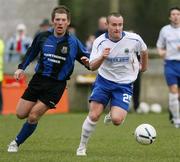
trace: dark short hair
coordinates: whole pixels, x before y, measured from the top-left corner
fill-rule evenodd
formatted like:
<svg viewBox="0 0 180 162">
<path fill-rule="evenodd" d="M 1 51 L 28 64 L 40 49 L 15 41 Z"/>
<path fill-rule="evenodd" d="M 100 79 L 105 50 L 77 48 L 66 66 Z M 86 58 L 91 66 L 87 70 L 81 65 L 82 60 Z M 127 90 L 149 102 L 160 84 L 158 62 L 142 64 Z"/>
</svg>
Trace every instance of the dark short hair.
<svg viewBox="0 0 180 162">
<path fill-rule="evenodd" d="M 120 13 L 116 12 L 114 12 L 110 13 L 107 17 L 107 23 L 109 23 L 109 19 L 111 16 L 118 17 L 123 17 Z"/>
<path fill-rule="evenodd" d="M 170 15 L 173 10 L 177 10 L 180 11 L 180 7 L 176 6 L 172 7 L 169 9 L 169 17 Z"/>
<path fill-rule="evenodd" d="M 71 18 L 71 14 L 69 9 L 64 5 L 60 5 L 60 6 L 55 7 L 52 12 L 51 15 L 51 19 L 53 20 L 55 16 L 56 13 L 58 13 L 62 14 L 63 13 L 67 15 L 68 20 L 72 19 Z"/>
</svg>

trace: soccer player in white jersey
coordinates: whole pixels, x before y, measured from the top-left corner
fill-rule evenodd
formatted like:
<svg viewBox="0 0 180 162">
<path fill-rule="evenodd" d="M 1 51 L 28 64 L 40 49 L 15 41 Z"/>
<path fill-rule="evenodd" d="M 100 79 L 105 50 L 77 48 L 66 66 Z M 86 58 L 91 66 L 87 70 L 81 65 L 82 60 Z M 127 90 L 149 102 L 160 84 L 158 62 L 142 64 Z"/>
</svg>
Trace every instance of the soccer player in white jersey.
<svg viewBox="0 0 180 162">
<path fill-rule="evenodd" d="M 157 41 L 157 47 L 159 55 L 164 59 L 164 73 L 168 87 L 169 87 L 169 110 L 172 115 L 172 122 L 176 128 L 180 128 L 180 119 L 179 110 L 180 104 L 179 106 L 180 92 L 180 8 L 178 7 L 172 7 L 169 12 L 169 16 L 170 24 L 163 27 L 159 33 L 159 37 Z"/>
<path fill-rule="evenodd" d="M 146 45 L 139 35 L 123 31 L 123 17 L 118 13 L 111 13 L 107 18 L 108 27 L 108 31 L 100 36 L 94 41 L 91 55 L 90 56 L 90 66 L 91 70 L 98 70 L 98 74 L 96 80 L 93 85 L 92 93 L 89 99 L 90 105 L 89 113 L 82 126 L 82 130 L 80 143 L 76 153 L 77 156 L 86 156 L 87 144 L 91 134 L 95 129 L 97 123 L 106 105 L 110 102 L 111 111 L 110 111 L 112 123 L 117 126 L 121 124 L 124 120 L 127 114 L 129 107 L 130 101 L 132 94 L 132 84 L 137 77 L 139 70 L 146 71 L 148 62 L 147 46 Z M 136 55 L 141 55 L 141 60 L 139 63 Z"/>
</svg>

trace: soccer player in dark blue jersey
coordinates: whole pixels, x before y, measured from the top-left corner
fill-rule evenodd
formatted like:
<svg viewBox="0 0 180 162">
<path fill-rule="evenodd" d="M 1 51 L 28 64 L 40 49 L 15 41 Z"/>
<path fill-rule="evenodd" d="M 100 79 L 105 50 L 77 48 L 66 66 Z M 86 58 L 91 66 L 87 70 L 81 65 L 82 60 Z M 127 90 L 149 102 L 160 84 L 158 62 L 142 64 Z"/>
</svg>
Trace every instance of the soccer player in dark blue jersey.
<svg viewBox="0 0 180 162">
<path fill-rule="evenodd" d="M 66 82 L 70 77 L 73 71 L 75 60 L 79 61 L 83 65 L 88 68 L 89 64 L 89 54 L 80 41 L 74 36 L 68 34 L 67 29 L 70 23 L 71 16 L 69 9 L 65 6 L 59 6 L 54 8 L 52 12 L 51 17 L 53 25 L 52 29 L 46 32 L 42 32 L 35 37 L 31 46 L 27 52 L 23 61 L 19 65 L 14 75 L 15 79 L 19 80 L 24 74 L 24 71 L 29 64 L 39 55 L 38 63 L 35 69 L 35 73 L 29 83 L 27 88 L 17 104 L 17 110 L 16 114 L 19 119 L 23 119 L 28 118 L 24 124 L 14 140 L 9 144 L 7 152 L 17 152 L 19 147 L 35 130 L 37 126 L 39 120 L 43 114 L 50 109 L 55 107 L 55 106 L 59 101 L 64 91 L 66 86 Z"/>
</svg>

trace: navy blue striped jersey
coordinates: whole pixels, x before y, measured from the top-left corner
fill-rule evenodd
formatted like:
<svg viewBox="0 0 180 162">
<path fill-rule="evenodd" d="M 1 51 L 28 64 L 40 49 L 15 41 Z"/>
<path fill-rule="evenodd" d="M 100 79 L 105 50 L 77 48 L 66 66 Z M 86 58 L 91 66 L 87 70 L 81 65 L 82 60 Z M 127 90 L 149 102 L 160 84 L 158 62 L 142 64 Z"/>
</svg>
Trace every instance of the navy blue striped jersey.
<svg viewBox="0 0 180 162">
<path fill-rule="evenodd" d="M 22 63 L 19 64 L 18 68 L 21 69 L 25 70 L 28 65 L 39 55 L 38 61 L 35 70 L 36 73 L 45 76 L 56 79 L 57 80 L 66 80 L 70 79 L 70 75 L 72 74 L 74 68 L 75 60 L 76 60 L 82 64 L 83 64 L 80 57 L 85 56 L 89 58 L 89 54 L 85 47 L 82 44 L 76 37 L 67 33 L 63 36 L 58 38 L 54 36 L 53 31 L 52 29 L 51 31 L 43 32 L 37 35 L 34 39 L 31 46 L 28 50 L 22 62 Z"/>
</svg>

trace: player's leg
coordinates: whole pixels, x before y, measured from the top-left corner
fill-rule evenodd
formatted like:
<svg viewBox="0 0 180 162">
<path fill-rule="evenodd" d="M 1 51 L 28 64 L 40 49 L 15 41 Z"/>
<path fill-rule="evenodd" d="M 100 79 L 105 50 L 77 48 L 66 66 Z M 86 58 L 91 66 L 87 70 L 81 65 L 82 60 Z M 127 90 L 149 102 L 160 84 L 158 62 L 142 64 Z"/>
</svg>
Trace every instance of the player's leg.
<svg viewBox="0 0 180 162">
<path fill-rule="evenodd" d="M 29 113 L 33 107 L 36 103 L 36 102 L 26 100 L 22 98 L 20 98 L 18 103 L 16 107 L 16 114 L 17 118 L 22 119 L 24 119 L 28 117 Z"/>
<path fill-rule="evenodd" d="M 16 114 L 19 119 L 23 119 L 27 117 L 32 108 L 35 104 L 35 102 L 28 101 L 21 98 L 18 103 L 17 106 L 16 110 Z M 9 144 L 8 148 L 8 152 L 17 152 L 18 150 L 18 145 L 16 139 L 14 140 Z M 22 126 L 22 130 L 23 128 L 25 124 Z"/>
<path fill-rule="evenodd" d="M 103 111 L 105 106 L 108 104 L 110 97 L 110 93 L 111 91 L 107 88 L 111 87 L 107 85 L 108 83 L 108 81 L 98 75 L 94 84 L 93 85 L 93 90 L 89 100 L 90 102 L 90 108 L 89 113 L 83 124 L 82 129 L 80 144 L 78 149 L 77 150 L 76 154 L 79 156 L 81 155 L 82 156 L 86 155 L 86 146 L 91 134 L 95 130 L 96 124 L 99 119 L 99 118 Z"/>
<path fill-rule="evenodd" d="M 16 140 L 13 140 L 10 144 L 8 148 L 8 152 L 17 152 L 18 150 L 19 145 L 23 143 L 28 137 L 32 135 L 32 134 L 35 130 L 37 126 L 38 122 L 38 121 L 43 114 L 49 109 L 49 107 L 45 105 L 45 104 L 40 101 L 38 101 L 33 107 L 29 113 L 27 120 L 23 125 L 21 129 L 15 139 Z M 29 105 L 30 107 L 30 102 Z M 28 106 L 28 103 L 27 104 Z"/>
<path fill-rule="evenodd" d="M 126 116 L 129 109 L 133 89 L 132 88 L 132 84 L 117 84 L 111 94 L 111 104 L 110 102 L 111 108 L 110 114 L 111 118 L 111 122 L 112 121 L 114 125 L 120 125 L 124 120 Z"/>
<path fill-rule="evenodd" d="M 104 109 L 104 105 L 100 103 L 93 101 L 91 101 L 90 106 L 90 108 L 89 113 L 84 122 L 82 126 L 82 130 L 81 135 L 80 143 L 76 153 L 78 157 L 79 156 L 85 156 L 86 154 L 86 150 L 88 141 L 91 135 L 94 131 L 96 126 L 97 121 L 99 120 L 100 116 L 102 113 Z"/>
<path fill-rule="evenodd" d="M 178 83 L 179 85 L 178 79 L 180 76 L 180 64 L 176 61 L 166 61 L 164 73 L 169 90 L 169 110 L 172 115 L 172 122 L 173 122 L 175 127 L 179 127 L 180 125 L 179 107 L 179 103 L 178 96 L 179 98 L 178 89 Z"/>
<path fill-rule="evenodd" d="M 117 126 L 123 123 L 126 117 L 127 113 L 127 111 L 121 108 L 116 106 L 112 106 L 111 109 L 111 119 L 113 124 Z"/>
<path fill-rule="evenodd" d="M 180 122 L 179 109 L 179 101 L 178 97 L 179 99 L 178 90 L 178 86 L 176 85 L 172 85 L 170 86 L 169 87 L 169 109 L 172 115 L 172 119 L 175 126 L 175 127 L 179 127 L 180 126 Z"/>
</svg>

